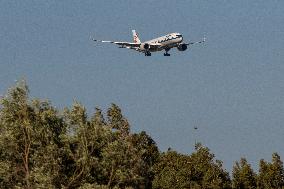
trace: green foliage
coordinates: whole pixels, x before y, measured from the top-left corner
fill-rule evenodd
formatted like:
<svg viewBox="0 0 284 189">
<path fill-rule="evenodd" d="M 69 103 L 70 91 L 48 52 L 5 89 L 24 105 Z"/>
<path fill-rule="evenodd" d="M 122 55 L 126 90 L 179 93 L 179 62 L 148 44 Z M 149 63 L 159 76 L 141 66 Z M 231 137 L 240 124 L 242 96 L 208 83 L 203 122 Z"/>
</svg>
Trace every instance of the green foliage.
<svg viewBox="0 0 284 189">
<path fill-rule="evenodd" d="M 265 160 L 260 160 L 259 170 L 258 181 L 258 188 L 261 189 L 276 189 L 283 188 L 284 186 L 284 175 L 283 162 L 281 161 L 280 157 L 277 153 L 273 153 L 275 154 L 272 154 L 272 162 L 270 163 L 263 161 Z"/>
<path fill-rule="evenodd" d="M 105 185 L 100 185 L 87 183 L 85 184 L 83 184 L 83 185 L 78 188 L 80 189 L 109 189 L 109 187 Z"/>
<path fill-rule="evenodd" d="M 209 152 L 209 149 L 202 146 L 199 143 L 196 147 L 196 152 L 190 155 L 186 155 L 180 154 L 174 151 L 170 151 L 163 153 L 159 162 L 154 166 L 155 172 L 155 178 L 153 182 L 153 188 L 210 188 L 215 189 L 220 188 L 230 188 L 230 181 L 228 173 L 223 170 L 221 161 L 218 160 L 214 161 L 214 155 Z"/>
<path fill-rule="evenodd" d="M 125 135 L 123 136 L 129 135 L 130 129 L 130 128 L 129 124 L 126 118 L 125 119 L 121 113 L 121 110 L 117 105 L 113 104 L 110 105 L 112 106 L 108 109 L 107 113 L 109 124 L 113 129 L 117 129 L 119 132 L 119 134 Z"/>
<path fill-rule="evenodd" d="M 62 119 L 57 116 L 57 111 L 51 107 L 48 102 L 42 102 L 38 100 L 29 101 L 28 96 L 28 89 L 24 81 L 20 81 L 14 88 L 10 89 L 6 97 L 1 100 L 1 105 L 2 105 L 0 117 L 1 132 L 0 136 L 1 162 L 1 166 L 5 172 L 1 176 L 1 188 L 11 188 L 15 187 L 30 188 L 34 187 L 41 188 L 52 188 L 51 186 L 56 185 L 56 181 L 59 169 L 56 143 L 63 127 Z"/>
<path fill-rule="evenodd" d="M 174 151 L 169 151 L 167 152 L 162 154 L 158 163 L 154 165 L 154 170 L 155 176 L 153 182 L 153 188 L 169 189 L 172 188 L 190 188 L 191 186 L 191 182 L 190 175 L 192 166 L 190 165 L 191 161 L 189 156 L 183 155 L 178 153 Z"/>
<path fill-rule="evenodd" d="M 93 140 L 96 135 L 95 129 L 91 129 L 92 125 L 88 122 L 85 108 L 76 101 L 71 110 L 66 110 L 64 115 L 65 119 L 64 119 L 68 126 L 68 132 L 63 136 L 64 146 L 64 172 L 66 173 L 64 179 L 65 183 L 64 184 L 66 188 L 75 188 L 81 185 L 84 179 L 91 179 L 85 177 L 91 177 L 90 172 L 98 163 L 97 157 L 93 155 L 96 145 L 95 141 Z"/>
<path fill-rule="evenodd" d="M 158 148 L 154 140 L 144 131 L 140 132 L 142 133 L 137 134 L 133 134 L 131 138 L 131 142 L 136 148 L 140 153 L 140 157 L 143 161 L 143 168 L 139 170 L 141 175 L 144 179 L 141 184 L 142 185 L 146 188 L 152 188 L 152 182 L 154 178 L 154 175 L 153 166 L 158 162 L 160 153 L 159 152 Z"/>
<path fill-rule="evenodd" d="M 25 81 L 21 81 L 8 91 L 6 96 L 0 100 L 0 188 L 7 189 L 13 188 L 18 189 L 48 188 L 77 189 L 89 189 L 93 188 L 102 189 L 115 189 L 122 188 L 129 189 L 172 188 L 211 189 L 222 189 L 231 188 L 230 176 L 222 167 L 222 162 L 215 159 L 214 155 L 204 146 L 197 144 L 195 152 L 189 155 L 181 154 L 171 150 L 161 154 L 155 142 L 146 132 L 136 133 L 131 133 L 129 123 L 118 106 L 112 103 L 105 116 L 98 107 L 92 116 L 88 116 L 85 107 L 76 101 L 71 108 L 66 108 L 62 111 L 57 110 L 50 102 L 36 99 L 29 99 L 29 91 Z M 236 163 L 233 169 L 233 177 L 232 184 L 233 188 L 256 188 L 256 184 L 258 189 L 284 188 L 284 175 L 283 164 L 279 155 L 275 153 L 272 157 L 272 162 L 268 163 L 263 160 L 260 161 L 259 175 L 255 174 L 244 158 Z"/>
<path fill-rule="evenodd" d="M 233 168 L 233 174 L 232 185 L 233 189 L 256 189 L 257 187 L 256 175 L 249 164 L 248 164 L 246 159 L 244 158 L 243 158 L 239 161 L 241 162 L 236 162 Z"/>
<path fill-rule="evenodd" d="M 105 177 L 108 178 L 107 185 L 108 187 L 112 187 L 116 186 L 120 188 L 130 187 L 137 188 L 141 187 L 144 188 L 151 188 L 151 182 L 153 177 L 151 169 L 159 153 L 156 145 L 154 141 L 144 132 L 137 134 L 130 134 L 130 127 L 127 120 L 121 113 L 121 111 L 117 105 L 112 104 L 108 111 L 108 115 L 107 124 L 113 131 L 113 139 L 108 141 L 108 145 L 104 149 L 102 153 L 102 164 L 104 168 Z"/>
</svg>

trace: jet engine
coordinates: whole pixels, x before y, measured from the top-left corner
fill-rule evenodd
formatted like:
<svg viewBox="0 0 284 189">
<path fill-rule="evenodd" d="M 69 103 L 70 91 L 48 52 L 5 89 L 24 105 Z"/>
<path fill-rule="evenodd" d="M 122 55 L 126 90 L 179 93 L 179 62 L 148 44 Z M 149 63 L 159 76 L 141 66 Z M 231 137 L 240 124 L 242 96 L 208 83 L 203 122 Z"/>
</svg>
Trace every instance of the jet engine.
<svg viewBox="0 0 284 189">
<path fill-rule="evenodd" d="M 187 45 L 183 43 L 181 45 L 180 43 L 177 47 L 178 50 L 181 51 L 185 51 L 187 49 Z"/>
<path fill-rule="evenodd" d="M 149 50 L 150 49 L 150 45 L 147 43 L 143 43 L 140 45 L 140 49 L 145 50 Z"/>
</svg>

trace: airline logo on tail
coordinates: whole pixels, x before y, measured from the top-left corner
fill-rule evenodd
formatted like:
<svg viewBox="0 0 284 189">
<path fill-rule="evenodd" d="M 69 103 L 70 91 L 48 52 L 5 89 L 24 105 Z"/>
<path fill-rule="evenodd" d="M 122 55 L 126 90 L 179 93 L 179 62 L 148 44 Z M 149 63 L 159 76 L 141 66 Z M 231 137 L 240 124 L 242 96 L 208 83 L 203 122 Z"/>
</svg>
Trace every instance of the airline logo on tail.
<svg viewBox="0 0 284 189">
<path fill-rule="evenodd" d="M 134 43 L 141 43 L 140 39 L 139 39 L 138 35 L 135 30 L 132 30 Z"/>
</svg>

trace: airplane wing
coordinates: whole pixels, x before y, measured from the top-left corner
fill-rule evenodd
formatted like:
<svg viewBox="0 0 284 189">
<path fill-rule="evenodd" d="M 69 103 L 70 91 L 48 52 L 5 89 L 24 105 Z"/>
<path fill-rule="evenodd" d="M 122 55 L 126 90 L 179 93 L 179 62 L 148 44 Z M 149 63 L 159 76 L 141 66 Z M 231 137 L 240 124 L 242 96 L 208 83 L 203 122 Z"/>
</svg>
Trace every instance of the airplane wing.
<svg viewBox="0 0 284 189">
<path fill-rule="evenodd" d="M 111 43 L 119 45 L 119 48 L 122 48 L 133 49 L 140 52 L 144 52 L 146 50 L 142 50 L 140 49 L 141 43 L 137 43 L 125 42 L 107 41 L 103 40 L 97 40 L 93 38 L 92 39 L 93 41 L 98 42 L 107 43 Z M 155 49 L 161 48 L 163 46 L 160 44 L 154 44 L 150 43 L 150 48 Z"/>
<path fill-rule="evenodd" d="M 206 40 L 205 36 L 202 41 L 193 42 L 185 43 L 185 45 L 192 45 L 205 42 Z"/>
<path fill-rule="evenodd" d="M 125 48 L 134 49 L 139 48 L 141 44 L 139 43 L 123 42 L 110 41 L 98 40 L 92 38 L 93 41 L 98 42 L 107 43 L 111 43 L 116 44 L 120 46 L 120 48 Z"/>
</svg>

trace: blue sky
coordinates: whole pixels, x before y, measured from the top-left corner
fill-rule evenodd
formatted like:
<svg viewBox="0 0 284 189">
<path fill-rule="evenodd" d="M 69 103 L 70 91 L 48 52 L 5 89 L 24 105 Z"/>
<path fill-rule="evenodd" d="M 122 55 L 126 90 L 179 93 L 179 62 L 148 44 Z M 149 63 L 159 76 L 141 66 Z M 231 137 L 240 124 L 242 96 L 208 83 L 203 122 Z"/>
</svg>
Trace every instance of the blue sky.
<svg viewBox="0 0 284 189">
<path fill-rule="evenodd" d="M 284 64 L 284 1 L 278 1 L 158 1 L 98 1 L 31 1 L 19 1 L 8 0 L 0 2 L 0 94 L 4 94 L 18 79 L 25 77 L 31 90 L 31 96 L 50 100 L 57 108 L 70 107 L 75 99 L 80 102 L 92 113 L 96 105 L 104 110 L 113 102 L 119 105 L 132 125 L 132 132 L 147 131 L 157 143 L 162 151 L 170 147 L 182 153 L 189 153 L 193 151 L 195 141 L 200 141 L 211 149 L 218 159 L 222 160 L 226 169 L 230 171 L 234 162 L 244 156 L 256 168 L 261 157 L 270 161 L 272 152 L 278 152 L 284 160 Z M 171 50 L 171 57 L 164 57 L 162 52 L 152 54 L 151 58 L 130 50 L 117 48 L 109 44 L 95 44 L 90 40 L 90 36 L 100 39 L 126 41 L 132 41 L 131 29 L 136 29 L 143 41 L 173 32 L 181 32 L 186 40 L 199 40 L 206 35 L 207 43 L 194 46 L 188 51 L 182 52 Z M 196 132 L 194 126 L 199 128 Z"/>
</svg>

